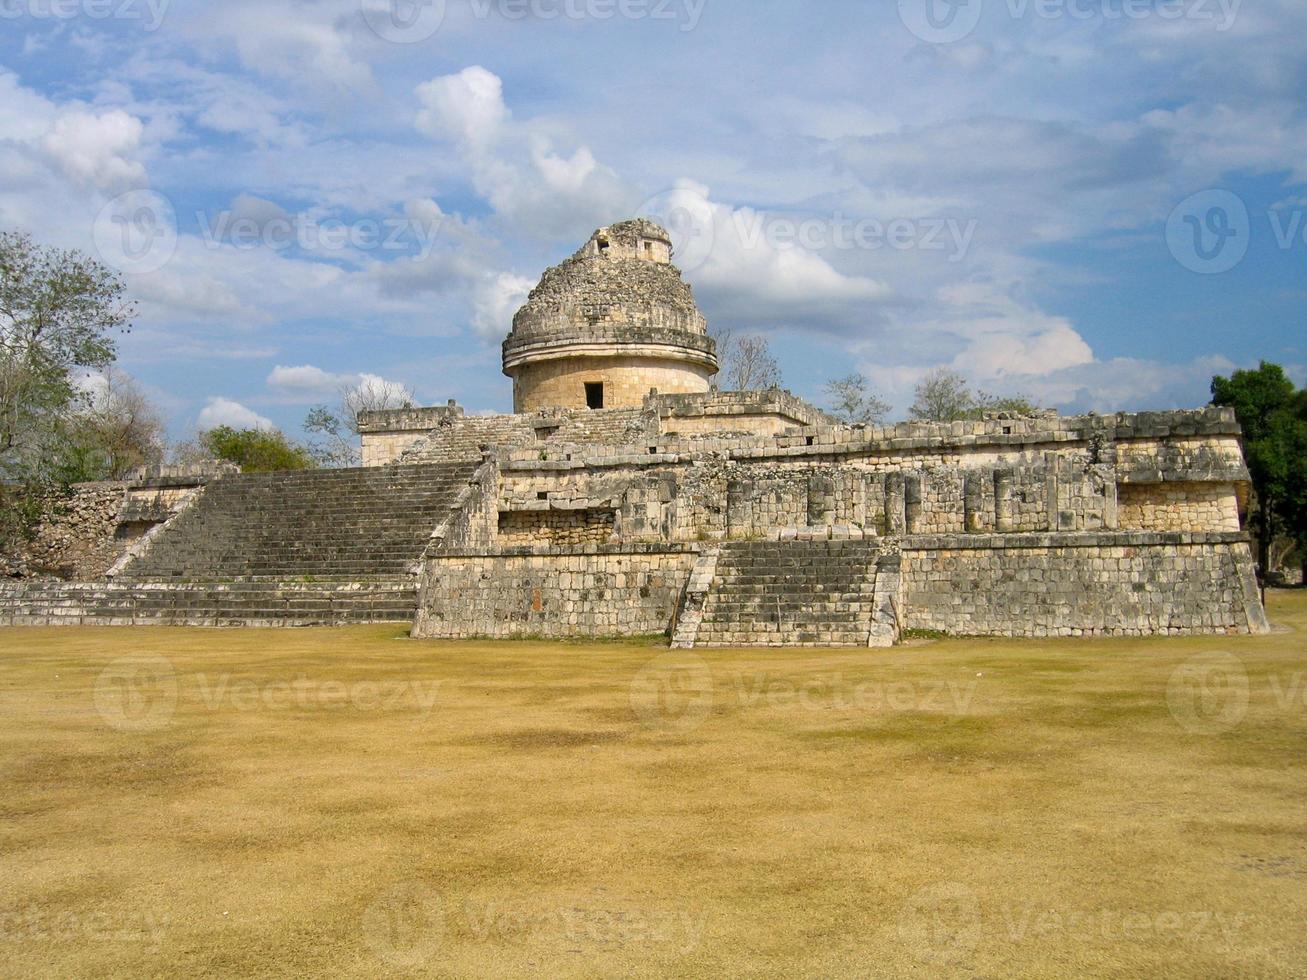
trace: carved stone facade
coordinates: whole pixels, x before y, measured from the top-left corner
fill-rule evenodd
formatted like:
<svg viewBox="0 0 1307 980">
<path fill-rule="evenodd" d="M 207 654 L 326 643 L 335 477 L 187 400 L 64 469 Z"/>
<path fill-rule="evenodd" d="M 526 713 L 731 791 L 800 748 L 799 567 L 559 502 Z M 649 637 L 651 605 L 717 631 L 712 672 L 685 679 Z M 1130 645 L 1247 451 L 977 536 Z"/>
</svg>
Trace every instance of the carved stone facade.
<svg viewBox="0 0 1307 980">
<path fill-rule="evenodd" d="M 0 594 L 0 622 L 197 622 L 209 625 L 413 620 L 419 637 L 607 636 L 666 632 L 676 644 L 888 646 L 906 630 L 1038 637 L 1258 632 L 1267 629 L 1242 520 L 1250 489 L 1239 427 L 1229 410 L 1102 415 L 997 417 L 971 422 L 845 427 L 785 391 L 721 392 L 707 390 L 717 362 L 704 320 L 674 265 L 665 231 L 636 220 L 602 229 L 571 259 L 548 272 L 516 319 L 504 348 L 505 371 L 514 379 L 516 414 L 468 417 L 458 405 L 363 415 L 363 470 L 227 477 L 180 502 L 164 496 L 117 509 L 115 537 L 142 515 L 158 524 L 111 569 L 113 584 L 31 584 Z"/>
<path fill-rule="evenodd" d="M 891 639 L 905 628 L 988 635 L 1123 635 L 1261 631 L 1266 628 L 1240 513 L 1249 482 L 1233 414 L 1222 409 L 1133 415 L 1019 418 L 939 425 L 916 423 L 873 429 L 824 424 L 794 425 L 780 435 L 681 435 L 689 404 L 682 404 L 676 435 L 650 435 L 627 445 L 549 443 L 501 447 L 486 454 L 482 475 L 492 474 L 497 506 L 484 510 L 479 556 L 508 555 L 532 546 L 535 597 L 551 561 L 587 561 L 585 545 L 603 545 L 604 561 L 626 549 L 711 550 L 719 556 L 695 608 L 688 585 L 682 613 L 707 620 L 690 642 L 865 644 Z M 457 563 L 434 550 L 427 559 L 440 569 L 442 590 L 422 593 L 416 634 L 447 635 L 556 635 L 569 625 L 554 618 L 565 606 L 545 588 L 538 602 L 519 592 L 511 617 L 501 615 L 514 596 L 512 583 L 492 580 L 501 564 L 471 563 L 467 549 L 454 549 Z M 451 600 L 477 587 L 497 590 L 493 617 L 477 616 L 474 605 Z M 716 395 L 713 411 L 722 411 L 732 396 Z M 845 580 L 852 561 L 862 576 Z M 669 425 L 670 413 L 658 413 L 658 426 Z"/>
</svg>

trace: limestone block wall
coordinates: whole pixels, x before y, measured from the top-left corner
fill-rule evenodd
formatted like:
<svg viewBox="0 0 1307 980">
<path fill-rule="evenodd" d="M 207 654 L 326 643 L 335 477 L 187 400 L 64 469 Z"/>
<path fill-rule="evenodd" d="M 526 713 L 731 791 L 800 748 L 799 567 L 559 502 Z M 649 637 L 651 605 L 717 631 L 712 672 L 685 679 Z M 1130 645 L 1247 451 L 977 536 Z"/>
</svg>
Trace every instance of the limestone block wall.
<svg viewBox="0 0 1307 980">
<path fill-rule="evenodd" d="M 539 439 L 532 417 L 517 415 L 463 417 L 451 419 L 427 432 L 423 438 L 414 443 L 404 444 L 402 440 L 390 440 L 388 434 L 363 434 L 364 466 L 384 465 L 391 462 L 420 463 L 438 463 L 479 460 L 487 447 L 532 447 Z M 402 459 L 388 454 L 402 447 Z"/>
<path fill-rule="evenodd" d="M 1210 530 L 1238 532 L 1241 525 L 1236 487 L 1229 483 L 1208 483 L 1182 482 L 1157 484 L 1123 484 L 1119 487 L 1118 506 L 1120 528 L 1126 529 L 1188 532 Z"/>
<path fill-rule="evenodd" d="M 613 510 L 593 509 L 543 510 L 502 512 L 499 516 L 498 531 L 498 545 L 503 548 L 538 546 L 555 547 L 572 547 L 608 544 L 613 537 L 617 515 Z"/>
<path fill-rule="evenodd" d="M 929 536 L 904 539 L 902 552 L 901 605 L 904 627 L 963 635 L 1035 636 L 1162 635 L 1263 632 L 1268 628 L 1260 602 L 1247 538 L 1236 534 L 1167 534 L 1142 532 L 983 536 Z"/>
<path fill-rule="evenodd" d="M 373 467 L 388 465 L 396 461 L 407 452 L 421 444 L 428 435 L 427 430 L 409 430 L 370 434 L 363 434 L 361 438 L 361 462 L 363 466 Z"/>
<path fill-rule="evenodd" d="M 30 574 L 55 576 L 73 580 L 85 580 L 101 576 L 129 546 L 130 539 L 117 537 L 119 515 L 130 487 L 127 482 L 102 482 L 76 485 L 66 498 L 51 499 L 34 538 L 16 562 Z"/>
<path fill-rule="evenodd" d="M 629 547 L 620 550 L 598 547 L 571 550 L 521 549 L 511 553 L 435 556 L 425 564 L 421 577 L 419 609 L 412 634 L 420 638 L 455 638 L 473 636 L 496 638 L 546 637 L 550 638 L 654 635 L 669 631 L 696 555 L 692 548 Z"/>
<path fill-rule="evenodd" d="M 613 356 L 609 357 L 571 357 L 535 362 L 517 369 L 514 378 L 514 411 L 520 413 L 533 412 L 543 408 L 587 409 L 586 383 L 604 383 L 604 408 L 639 408 L 653 389 L 661 393 L 699 393 L 708 391 L 713 370 L 699 363 L 682 362 L 656 357 Z"/>
<path fill-rule="evenodd" d="M 714 434 L 729 433 L 754 437 L 773 437 L 797 428 L 831 422 L 825 414 L 784 390 L 773 388 L 760 391 L 711 391 L 705 394 L 657 394 L 646 397 L 645 406 L 657 413 L 664 439 L 671 441 Z"/>
<path fill-rule="evenodd" d="M 378 466 L 390 464 L 433 432 L 449 429 L 463 418 L 464 410 L 451 400 L 446 406 L 381 410 L 361 413 L 358 420 L 361 439 L 361 460 L 363 466 Z M 474 455 L 468 457 L 459 456 L 455 458 L 478 458 Z"/>
<path fill-rule="evenodd" d="M 1210 479 L 1215 475 L 1242 471 L 1245 465 L 1242 448 L 1237 431 L 1200 436 L 1174 434 L 1122 440 L 1115 445 L 1115 460 L 1123 482 L 1155 483 L 1187 476 Z"/>
<path fill-rule="evenodd" d="M 492 460 L 480 466 L 473 475 L 468 486 L 462 489 L 451 506 L 449 515 L 433 532 L 425 553 L 430 554 L 442 551 L 495 547 L 498 535 L 498 504 L 501 488 L 500 470 Z"/>
</svg>

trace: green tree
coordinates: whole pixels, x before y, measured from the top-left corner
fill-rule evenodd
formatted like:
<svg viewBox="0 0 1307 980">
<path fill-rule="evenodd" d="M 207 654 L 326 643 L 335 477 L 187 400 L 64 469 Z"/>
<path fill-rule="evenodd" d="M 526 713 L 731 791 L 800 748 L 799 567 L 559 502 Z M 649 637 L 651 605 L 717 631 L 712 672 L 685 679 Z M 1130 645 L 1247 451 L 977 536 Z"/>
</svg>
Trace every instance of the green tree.
<svg viewBox="0 0 1307 980">
<path fill-rule="evenodd" d="M 1279 429 L 1280 455 L 1284 462 L 1282 474 L 1275 492 L 1278 499 L 1278 514 L 1284 534 L 1294 542 L 1303 577 L 1303 583 L 1307 586 L 1307 388 L 1296 393 L 1287 407 Z"/>
<path fill-rule="evenodd" d="M 319 465 L 330 467 L 348 467 L 360 465 L 361 457 L 359 416 L 368 412 L 413 408 L 416 403 L 416 395 L 406 386 L 371 375 L 364 375 L 359 384 L 341 389 L 338 406 L 334 409 L 323 406 L 314 407 L 307 415 L 303 427 L 312 440 L 309 450 Z"/>
<path fill-rule="evenodd" d="M 1307 538 L 1307 391 L 1299 393 L 1280 365 L 1263 361 L 1256 370 L 1237 370 L 1229 377 L 1214 377 L 1211 388 L 1214 405 L 1233 408 L 1243 430 L 1245 454 L 1254 489 L 1253 524 L 1257 540 L 1259 565 L 1263 576 L 1270 571 L 1269 557 L 1272 542 L 1283 533 L 1302 545 Z"/>
<path fill-rule="evenodd" d="M 890 410 L 890 405 L 881 399 L 871 390 L 869 381 L 861 373 L 855 373 L 830 381 L 825 385 L 834 416 L 849 424 L 882 424 Z"/>
<path fill-rule="evenodd" d="M 166 449 L 165 428 L 160 413 L 132 378 L 110 366 L 86 382 L 87 404 L 69 417 L 61 444 L 72 459 L 80 459 L 81 478 L 68 482 L 85 482 L 91 480 L 120 480 L 137 467 L 161 463 Z"/>
<path fill-rule="evenodd" d="M 229 426 L 220 426 L 200 433 L 197 447 L 199 454 L 207 458 L 222 460 L 237 464 L 246 472 L 261 472 L 311 469 L 315 467 L 315 461 L 307 447 L 293 443 L 282 433 L 276 430 L 246 429 L 238 430 Z"/>
<path fill-rule="evenodd" d="M 972 391 L 965 376 L 941 366 L 926 374 L 916 388 L 914 404 L 910 407 L 910 418 L 920 421 L 945 422 L 982 419 L 987 412 L 1005 412 L 1016 415 L 1030 415 L 1039 410 L 1028 398 L 1020 395 L 998 396 L 981 391 Z"/>
<path fill-rule="evenodd" d="M 916 387 L 915 400 L 909 411 L 912 419 L 920 421 L 945 422 L 962 420 L 970 417 L 974 410 L 976 400 L 965 378 L 960 374 L 941 367 L 928 372 Z"/>
<path fill-rule="evenodd" d="M 1041 410 L 1024 395 L 994 396 L 981 391 L 977 397 L 977 414 L 982 415 L 988 412 L 997 412 L 1020 416 L 1036 414 Z"/>
<path fill-rule="evenodd" d="M 45 248 L 23 233 L 0 232 L 0 545 L 12 546 L 16 536 L 30 531 L 33 518 L 40 510 L 31 504 L 80 467 L 69 467 L 68 436 L 77 414 L 88 407 L 89 394 L 78 382 L 86 372 L 106 369 L 116 358 L 115 333 L 128 330 L 136 308 L 127 298 L 121 276 L 79 252 Z"/>
</svg>

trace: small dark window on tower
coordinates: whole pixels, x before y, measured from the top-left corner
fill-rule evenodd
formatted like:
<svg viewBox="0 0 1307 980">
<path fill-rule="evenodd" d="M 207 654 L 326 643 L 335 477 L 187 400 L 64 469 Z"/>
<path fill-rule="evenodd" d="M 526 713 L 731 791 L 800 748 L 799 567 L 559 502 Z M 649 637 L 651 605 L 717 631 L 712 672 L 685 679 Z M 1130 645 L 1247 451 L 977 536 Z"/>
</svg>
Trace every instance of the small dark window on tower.
<svg viewBox="0 0 1307 980">
<path fill-rule="evenodd" d="M 585 383 L 586 400 L 588 408 L 596 410 L 604 408 L 604 385 L 600 382 L 594 383 Z"/>
<path fill-rule="evenodd" d="M 606 238 L 599 238 L 597 242 L 597 248 L 600 255 L 604 254 L 608 251 L 610 244 Z"/>
<path fill-rule="evenodd" d="M 644 252 L 646 256 L 651 257 L 653 256 L 653 246 L 652 242 L 644 242 Z"/>
</svg>

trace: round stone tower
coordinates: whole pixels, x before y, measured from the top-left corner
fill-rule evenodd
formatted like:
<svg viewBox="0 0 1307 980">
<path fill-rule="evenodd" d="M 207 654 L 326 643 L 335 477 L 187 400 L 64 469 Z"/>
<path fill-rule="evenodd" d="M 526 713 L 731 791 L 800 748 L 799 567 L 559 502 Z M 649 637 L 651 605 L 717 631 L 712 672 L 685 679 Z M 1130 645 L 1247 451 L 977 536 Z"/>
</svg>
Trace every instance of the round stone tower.
<svg viewBox="0 0 1307 980">
<path fill-rule="evenodd" d="M 715 347 L 690 288 L 672 262 L 672 245 L 667 231 L 649 220 L 633 219 L 598 230 L 573 257 L 547 271 L 513 321 L 513 329 L 503 345 L 503 371 L 514 381 L 514 411 L 523 413 L 554 407 L 571 409 L 639 407 L 652 388 L 665 394 L 707 392 L 710 378 L 719 371 Z"/>
</svg>

